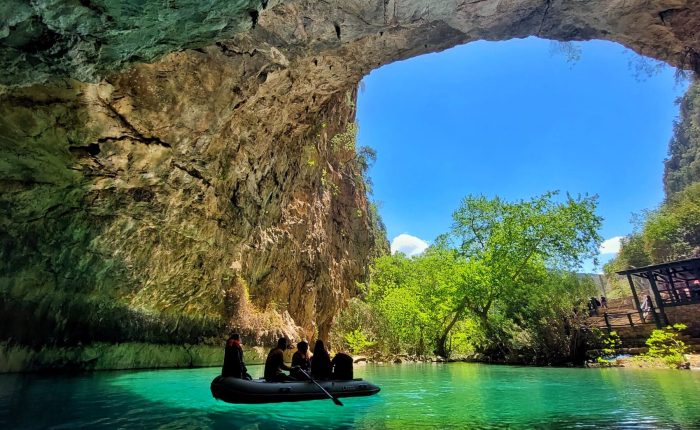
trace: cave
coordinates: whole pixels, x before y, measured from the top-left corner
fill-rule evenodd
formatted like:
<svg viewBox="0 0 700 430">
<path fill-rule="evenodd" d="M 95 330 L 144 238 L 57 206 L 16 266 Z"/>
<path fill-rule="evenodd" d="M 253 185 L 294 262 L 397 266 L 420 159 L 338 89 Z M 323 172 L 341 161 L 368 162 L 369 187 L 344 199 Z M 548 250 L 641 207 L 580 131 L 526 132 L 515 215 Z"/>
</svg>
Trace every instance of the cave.
<svg viewBox="0 0 700 430">
<path fill-rule="evenodd" d="M 239 330 L 252 343 L 264 344 L 283 334 L 293 339 L 326 337 L 335 316 L 357 289 L 355 282 L 365 277 L 375 239 L 353 146 L 337 145 L 337 136 L 347 133 L 354 121 L 358 83 L 368 72 L 384 64 L 478 40 L 504 40 L 533 36 L 560 41 L 609 40 L 682 69 L 700 71 L 700 2 L 693 0 L 628 1 L 484 0 L 424 1 L 257 1 L 147 2 L 141 5 L 110 1 L 87 1 L 65 10 L 51 2 L 12 0 L 0 25 L 0 293 L 0 340 L 26 345 L 70 346 L 95 342 L 197 343 L 213 339 L 228 330 Z"/>
</svg>

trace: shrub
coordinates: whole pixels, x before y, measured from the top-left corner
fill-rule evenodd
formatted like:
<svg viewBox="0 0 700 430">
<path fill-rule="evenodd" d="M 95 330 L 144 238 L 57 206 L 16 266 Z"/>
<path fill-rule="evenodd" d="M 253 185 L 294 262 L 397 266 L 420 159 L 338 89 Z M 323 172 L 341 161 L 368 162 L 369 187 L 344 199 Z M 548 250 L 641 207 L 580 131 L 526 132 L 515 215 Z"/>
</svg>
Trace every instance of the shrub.
<svg viewBox="0 0 700 430">
<path fill-rule="evenodd" d="M 622 343 L 620 338 L 616 331 L 611 331 L 608 335 L 603 337 L 601 341 L 602 345 L 601 351 L 602 355 L 597 358 L 597 362 L 602 365 L 609 366 L 615 364 L 616 360 L 615 356 L 616 356 L 621 347 Z"/>
<path fill-rule="evenodd" d="M 685 354 L 689 353 L 689 348 L 679 337 L 680 332 L 688 327 L 683 324 L 675 324 L 662 329 L 654 330 L 646 342 L 649 349 L 647 353 L 641 355 L 641 358 L 648 361 L 660 360 L 667 366 L 671 368 L 681 368 L 686 362 Z"/>
<path fill-rule="evenodd" d="M 356 329 L 344 335 L 344 340 L 345 340 L 350 350 L 354 354 L 358 354 L 365 351 L 369 348 L 375 345 L 376 342 L 370 341 L 364 333 L 360 329 Z"/>
</svg>

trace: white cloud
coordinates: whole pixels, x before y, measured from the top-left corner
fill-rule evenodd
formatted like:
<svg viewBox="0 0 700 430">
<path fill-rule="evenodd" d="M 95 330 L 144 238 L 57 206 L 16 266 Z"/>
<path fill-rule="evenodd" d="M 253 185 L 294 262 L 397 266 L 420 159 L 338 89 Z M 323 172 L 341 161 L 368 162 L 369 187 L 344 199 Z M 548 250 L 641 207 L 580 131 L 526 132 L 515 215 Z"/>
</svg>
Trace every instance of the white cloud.
<svg viewBox="0 0 700 430">
<path fill-rule="evenodd" d="M 599 250 L 600 254 L 614 254 L 619 253 L 621 245 L 622 236 L 616 236 L 606 240 L 600 245 Z"/>
<path fill-rule="evenodd" d="M 417 237 L 404 233 L 402 233 L 394 238 L 391 243 L 391 253 L 394 254 L 397 252 L 403 253 L 410 257 L 419 255 L 424 252 L 429 245 L 427 242 Z"/>
</svg>

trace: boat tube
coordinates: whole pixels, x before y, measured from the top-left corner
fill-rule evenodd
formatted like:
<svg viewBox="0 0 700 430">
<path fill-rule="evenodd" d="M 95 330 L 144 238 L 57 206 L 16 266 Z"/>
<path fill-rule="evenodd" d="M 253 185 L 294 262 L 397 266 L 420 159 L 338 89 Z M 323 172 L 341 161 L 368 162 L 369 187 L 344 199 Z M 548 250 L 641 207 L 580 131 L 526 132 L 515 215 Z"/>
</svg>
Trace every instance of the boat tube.
<svg viewBox="0 0 700 430">
<path fill-rule="evenodd" d="M 231 377 L 218 376 L 211 382 L 211 391 L 214 398 L 230 403 L 249 404 L 288 402 L 328 399 L 327 395 L 315 384 L 311 381 L 266 382 L 262 379 L 254 380 L 248 380 Z M 316 381 L 326 390 L 338 398 L 343 397 L 370 396 L 379 392 L 380 388 L 372 383 L 358 379 L 351 380 L 338 380 Z"/>
</svg>

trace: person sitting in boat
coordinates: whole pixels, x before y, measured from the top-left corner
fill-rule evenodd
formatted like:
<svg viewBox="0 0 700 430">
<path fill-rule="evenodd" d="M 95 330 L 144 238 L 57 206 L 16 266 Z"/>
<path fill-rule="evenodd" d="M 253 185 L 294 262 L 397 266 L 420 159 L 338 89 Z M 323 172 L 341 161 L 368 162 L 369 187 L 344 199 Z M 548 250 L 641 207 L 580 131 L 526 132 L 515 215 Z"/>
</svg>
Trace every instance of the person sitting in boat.
<svg viewBox="0 0 700 430">
<path fill-rule="evenodd" d="M 240 378 L 249 380 L 253 378 L 248 374 L 243 358 L 243 352 L 241 344 L 240 335 L 237 333 L 232 333 L 226 343 L 224 357 L 224 361 L 222 369 L 222 376 Z"/>
<path fill-rule="evenodd" d="M 337 380 L 353 380 L 353 358 L 349 355 L 342 352 L 338 352 L 334 357 L 331 362 L 333 368 L 332 375 L 332 379 Z"/>
<path fill-rule="evenodd" d="M 316 340 L 311 361 L 311 370 L 312 374 L 315 379 L 330 379 L 332 374 L 332 368 L 330 356 L 326 350 L 322 340 Z"/>
<path fill-rule="evenodd" d="M 308 379 L 303 372 L 309 373 L 310 371 L 311 363 L 310 365 L 311 356 L 308 350 L 308 342 L 302 341 L 297 344 L 297 351 L 293 354 L 292 359 L 292 371 L 289 372 L 291 376 L 298 380 L 304 380 Z"/>
<path fill-rule="evenodd" d="M 268 382 L 277 382 L 294 381 L 295 379 L 284 373 L 283 370 L 290 371 L 293 369 L 284 364 L 284 352 L 287 348 L 287 340 L 281 337 L 278 341 L 277 346 L 270 351 L 265 362 L 264 379 Z"/>
</svg>

